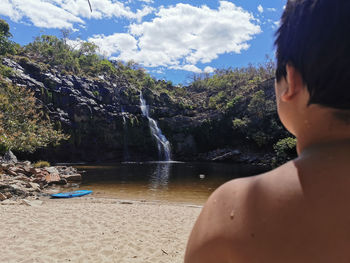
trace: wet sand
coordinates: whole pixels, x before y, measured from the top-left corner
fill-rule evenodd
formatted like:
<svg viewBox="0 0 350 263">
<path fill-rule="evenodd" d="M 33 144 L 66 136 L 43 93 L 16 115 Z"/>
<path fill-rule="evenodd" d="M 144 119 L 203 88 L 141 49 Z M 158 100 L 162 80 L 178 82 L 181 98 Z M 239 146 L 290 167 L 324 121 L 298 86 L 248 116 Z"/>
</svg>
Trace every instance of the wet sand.
<svg viewBox="0 0 350 263">
<path fill-rule="evenodd" d="M 126 262 L 151 263 L 183 262 L 186 243 L 193 225 L 202 208 L 185 204 L 172 204 L 161 202 L 126 201 L 114 199 L 86 197 L 82 198 L 58 200 L 46 199 L 40 207 L 33 207 L 22 205 L 0 205 L 0 248 L 1 262 L 115 262 L 122 263 Z"/>
</svg>

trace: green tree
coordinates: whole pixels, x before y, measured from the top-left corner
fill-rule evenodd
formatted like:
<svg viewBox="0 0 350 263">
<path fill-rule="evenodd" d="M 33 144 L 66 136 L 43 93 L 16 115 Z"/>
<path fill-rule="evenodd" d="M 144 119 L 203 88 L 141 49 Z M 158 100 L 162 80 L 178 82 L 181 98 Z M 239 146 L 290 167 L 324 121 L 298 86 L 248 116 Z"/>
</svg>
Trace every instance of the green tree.
<svg viewBox="0 0 350 263">
<path fill-rule="evenodd" d="M 288 160 L 292 157 L 296 157 L 296 142 L 297 144 L 296 138 L 291 137 L 287 137 L 278 141 L 273 147 L 277 157 L 277 162 L 280 163 L 286 162 Z"/>
<path fill-rule="evenodd" d="M 12 36 L 10 32 L 10 28 L 8 24 L 5 20 L 0 19 L 0 32 L 3 36 L 7 37 L 11 37 Z"/>
<path fill-rule="evenodd" d="M 65 135 L 60 131 L 55 130 L 53 125 L 48 118 L 43 113 L 43 109 L 37 103 L 33 93 L 22 87 L 11 85 L 0 79 L 0 145 L 2 149 L 19 151 L 22 152 L 33 152 L 38 148 L 46 147 L 50 144 L 57 144 L 62 140 L 68 139 L 68 136 Z"/>
<path fill-rule="evenodd" d="M 254 116 L 260 119 L 262 119 L 266 116 L 265 115 L 267 112 L 266 106 L 267 102 L 265 98 L 265 94 L 263 90 L 259 90 L 254 94 L 253 95 L 251 100 L 248 106 L 248 110 L 252 117 L 253 116 Z"/>
<path fill-rule="evenodd" d="M 15 50 L 13 42 L 9 40 L 10 36 L 11 38 L 12 36 L 10 32 L 10 28 L 8 24 L 5 20 L 0 19 L 0 55 L 4 55 L 8 53 L 9 53 L 13 54 Z"/>
</svg>

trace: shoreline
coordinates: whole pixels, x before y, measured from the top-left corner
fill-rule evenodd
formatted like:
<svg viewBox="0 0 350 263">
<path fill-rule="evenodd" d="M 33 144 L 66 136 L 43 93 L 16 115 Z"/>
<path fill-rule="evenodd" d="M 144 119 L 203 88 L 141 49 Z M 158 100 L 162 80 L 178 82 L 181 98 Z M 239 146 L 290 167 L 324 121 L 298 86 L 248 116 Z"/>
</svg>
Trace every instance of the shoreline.
<svg viewBox="0 0 350 263">
<path fill-rule="evenodd" d="M 119 198 L 111 196 L 98 196 L 89 195 L 85 196 L 72 198 L 52 198 L 49 196 L 44 196 L 39 199 L 44 202 L 46 201 L 50 202 L 61 201 L 59 200 L 66 201 L 75 202 L 79 203 L 79 200 L 83 202 L 99 203 L 106 204 L 134 204 L 157 205 L 166 205 L 178 207 L 186 207 L 197 208 L 202 209 L 205 204 L 201 205 L 193 203 L 177 201 L 158 200 L 144 199 L 134 199 L 130 198 L 130 199 Z"/>
<path fill-rule="evenodd" d="M 48 189 L 47 194 L 62 192 L 67 192 L 79 190 L 92 190 L 93 192 L 92 194 L 85 196 L 87 198 L 110 200 L 108 199 L 117 201 L 120 200 L 133 202 L 150 203 L 160 203 L 174 205 L 190 205 L 202 207 L 206 202 L 210 195 L 207 197 L 201 197 L 195 198 L 196 197 L 186 198 L 182 196 L 176 196 L 166 195 L 164 196 L 158 193 L 158 194 L 153 196 L 147 193 L 142 195 L 138 192 L 126 191 L 124 192 L 110 192 L 106 191 L 96 190 L 92 187 L 78 187 L 80 188 L 74 187 L 76 188 L 54 188 Z"/>
<path fill-rule="evenodd" d="M 58 199 L 40 198 L 43 202 L 41 206 L 10 205 L 0 206 L 0 238 L 5 245 L 0 248 L 3 262 L 138 262 L 142 263 L 153 262 L 157 263 L 174 262 L 183 262 L 186 244 L 191 230 L 201 210 L 201 206 L 180 203 L 140 200 L 142 201 L 109 198 L 82 197 L 67 199 Z"/>
</svg>

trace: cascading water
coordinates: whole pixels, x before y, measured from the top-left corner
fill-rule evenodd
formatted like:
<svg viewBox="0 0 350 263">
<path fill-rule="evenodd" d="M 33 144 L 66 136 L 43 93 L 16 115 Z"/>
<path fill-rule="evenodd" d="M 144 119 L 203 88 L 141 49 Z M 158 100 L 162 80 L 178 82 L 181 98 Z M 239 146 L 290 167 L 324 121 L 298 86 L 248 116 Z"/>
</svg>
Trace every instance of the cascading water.
<svg viewBox="0 0 350 263">
<path fill-rule="evenodd" d="M 142 114 L 147 118 L 149 122 L 149 126 L 151 131 L 151 135 L 156 139 L 159 157 L 162 160 L 166 161 L 170 161 L 171 159 L 171 150 L 169 141 L 166 138 L 162 133 L 158 126 L 156 121 L 149 116 L 149 110 L 148 106 L 147 106 L 142 94 L 142 91 L 140 91 L 140 101 Z"/>
</svg>

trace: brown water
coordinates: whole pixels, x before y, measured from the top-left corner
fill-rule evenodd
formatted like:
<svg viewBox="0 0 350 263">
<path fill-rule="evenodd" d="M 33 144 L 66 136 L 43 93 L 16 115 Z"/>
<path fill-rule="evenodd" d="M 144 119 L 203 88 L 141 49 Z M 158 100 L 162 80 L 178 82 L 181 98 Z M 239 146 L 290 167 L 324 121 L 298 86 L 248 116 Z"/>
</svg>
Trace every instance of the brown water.
<svg viewBox="0 0 350 263">
<path fill-rule="evenodd" d="M 193 204 L 204 204 L 209 195 L 220 185 L 230 180 L 235 178 L 248 176 L 263 172 L 263 170 L 258 168 L 245 165 L 231 164 L 205 163 L 180 163 L 148 162 L 146 163 L 119 163 L 99 165 L 84 165 L 74 166 L 79 169 L 87 172 L 83 174 L 83 181 L 79 189 L 94 190 L 93 196 L 98 197 L 108 197 L 122 199 L 136 200 L 177 202 Z"/>
</svg>

